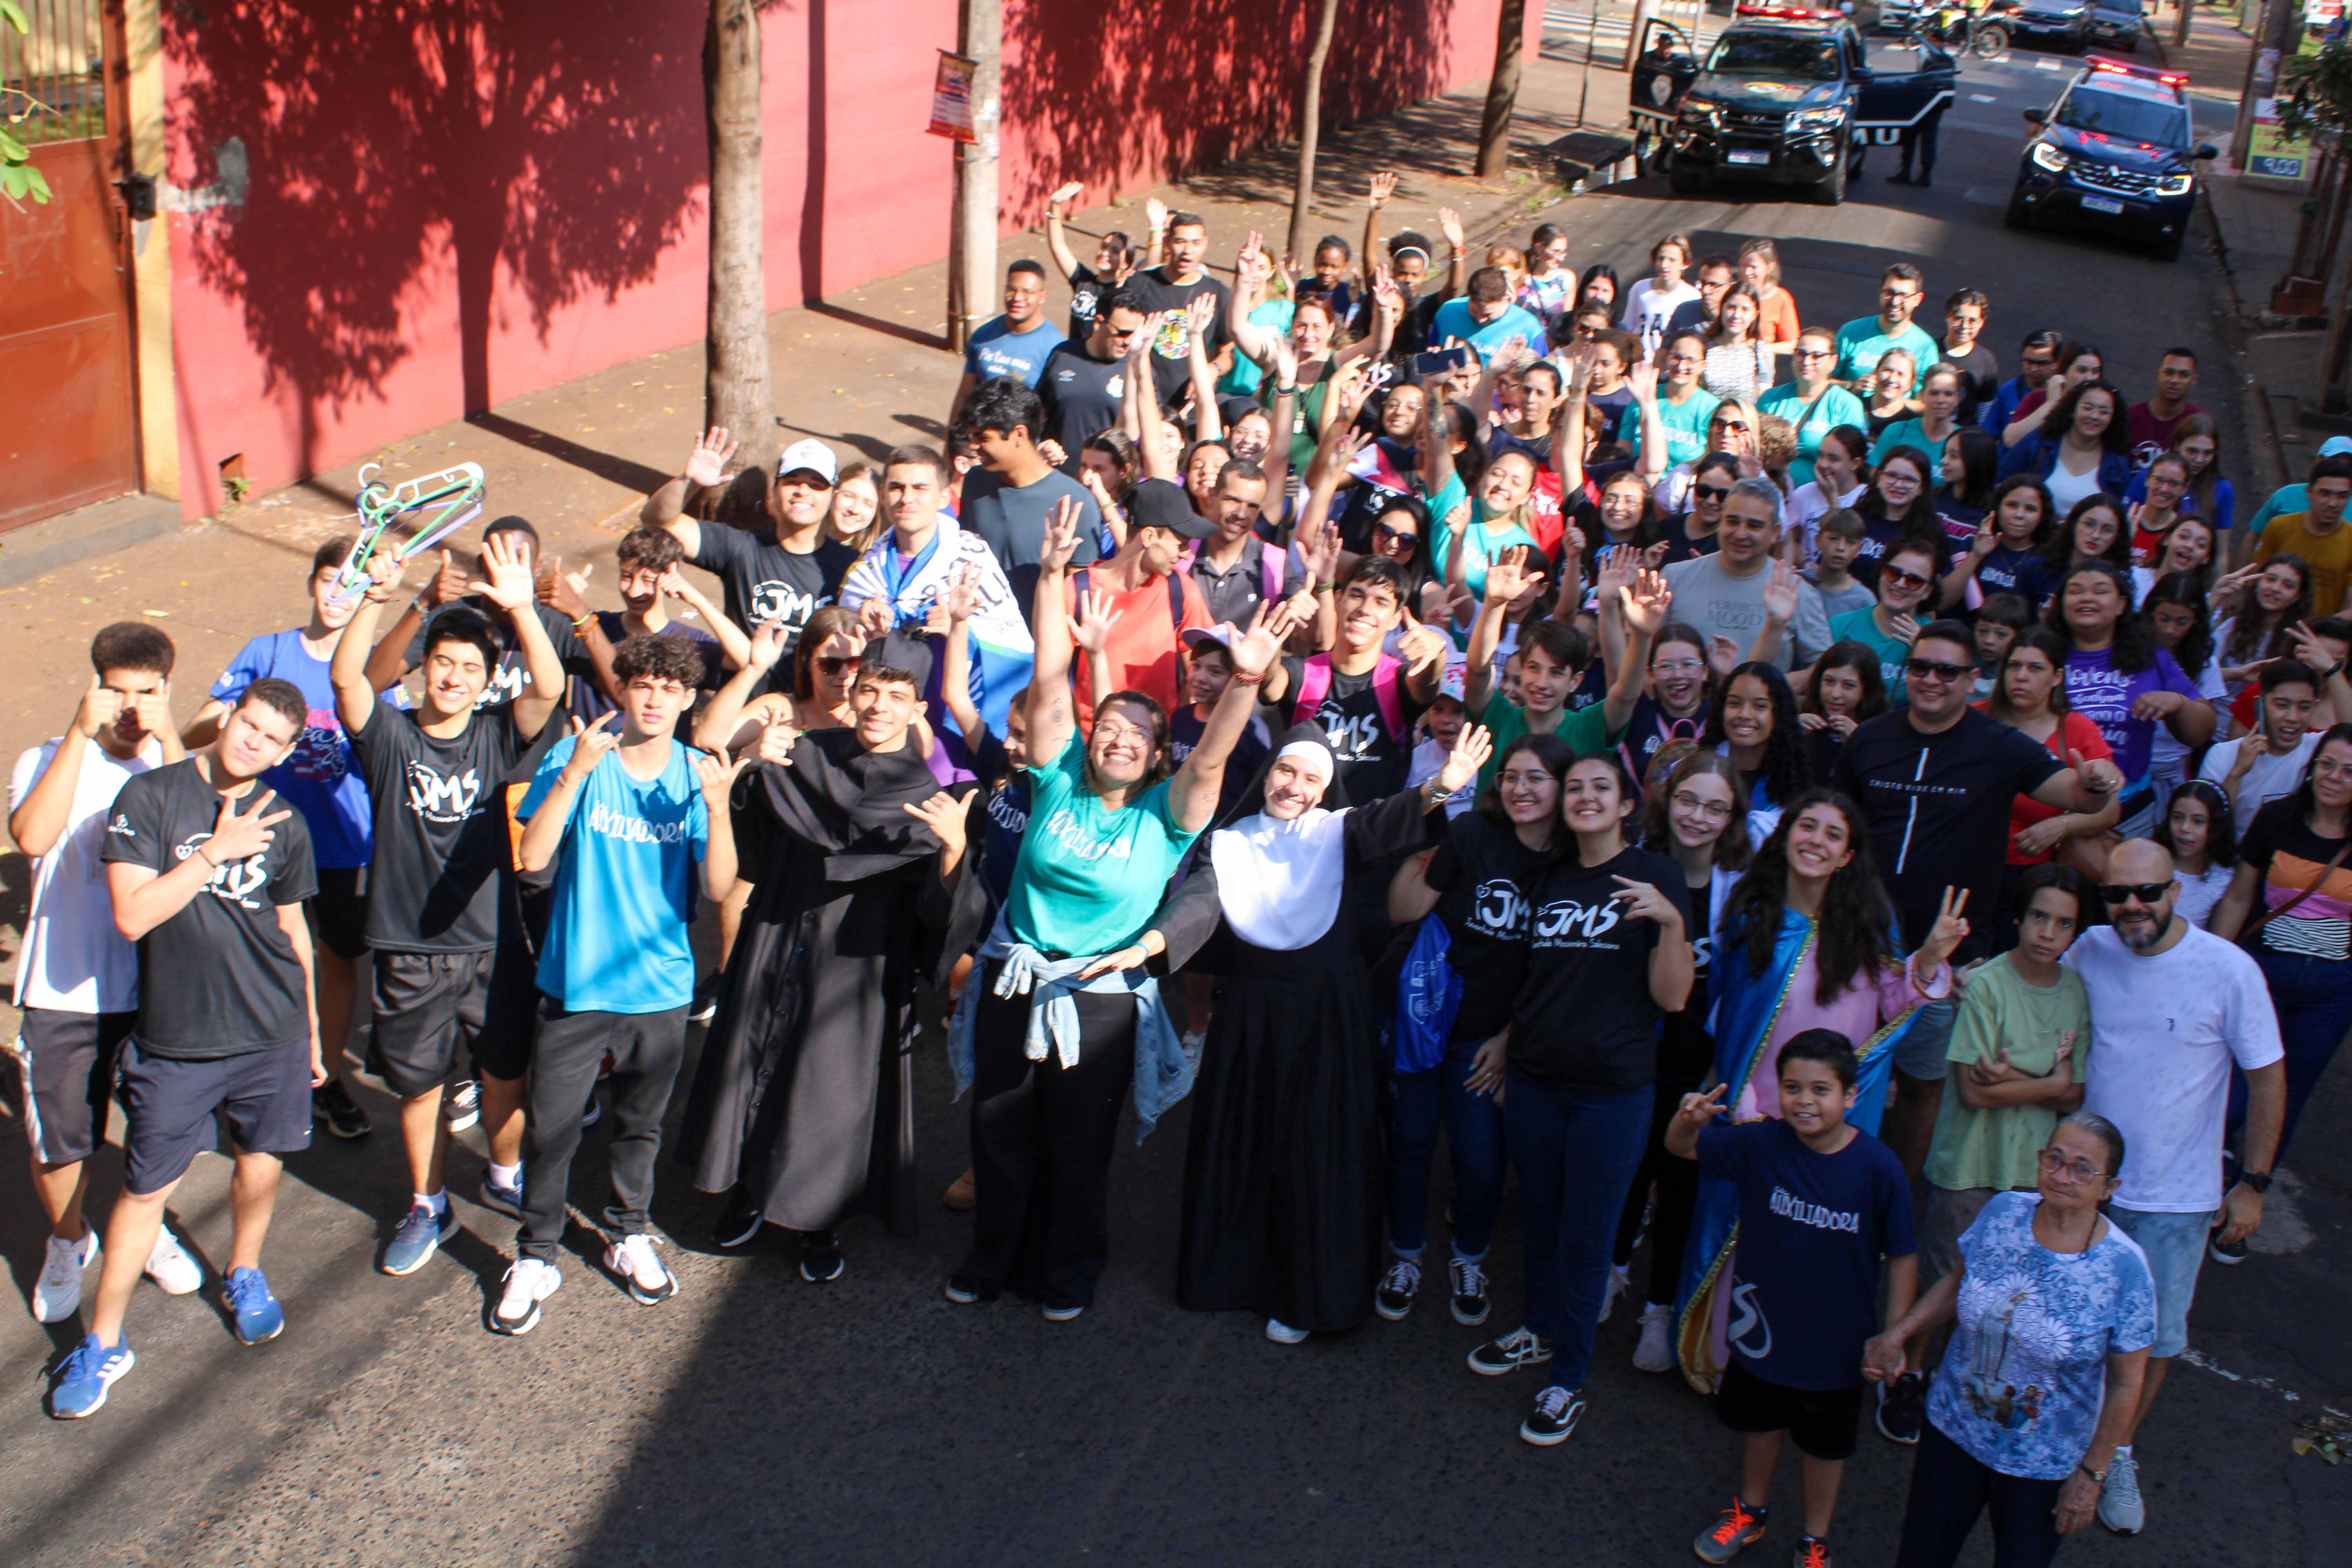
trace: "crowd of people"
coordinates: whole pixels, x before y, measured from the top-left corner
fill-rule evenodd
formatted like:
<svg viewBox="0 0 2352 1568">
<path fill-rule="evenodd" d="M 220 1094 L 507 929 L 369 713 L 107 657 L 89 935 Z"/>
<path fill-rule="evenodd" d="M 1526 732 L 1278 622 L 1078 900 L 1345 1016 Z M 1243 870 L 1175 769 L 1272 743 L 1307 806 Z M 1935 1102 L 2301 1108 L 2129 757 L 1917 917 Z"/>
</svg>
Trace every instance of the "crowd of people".
<svg viewBox="0 0 2352 1568">
<path fill-rule="evenodd" d="M 89 1416 L 134 1363 L 126 1331 L 142 1273 L 175 1295 L 205 1283 L 164 1210 L 199 1151 L 235 1158 L 227 1314 L 248 1345 L 285 1328 L 261 1258 L 283 1154 L 373 1131 L 354 1075 L 389 1094 L 412 1190 L 377 1262 L 411 1275 L 457 1233 L 451 1133 L 480 1125 L 479 1203 L 518 1222 L 489 1330 L 528 1334 L 561 1286 L 572 1165 L 588 1128 L 610 1119 L 603 1267 L 645 1306 L 678 1290 L 648 1215 L 673 1094 L 684 1100 L 673 1165 L 707 1194 L 720 1247 L 787 1234 L 810 1282 L 840 1278 L 845 1220 L 915 1228 L 916 1052 L 940 1041 L 968 1117 L 969 1168 L 943 1196 L 971 1228 L 943 1295 L 975 1309 L 1012 1294 L 1058 1323 L 1087 1313 L 1115 1246 L 1107 1177 L 1130 1110 L 1139 1135 L 1190 1097 L 1176 1283 L 1184 1308 L 1253 1313 L 1277 1345 L 1411 1315 L 1430 1274 L 1434 1151 L 1451 1162 L 1442 1310 L 1486 1326 L 1497 1222 L 1514 1202 L 1524 1287 L 1467 1369 L 1536 1382 L 1520 1436 L 1551 1447 L 1579 1425 L 1600 1321 L 1637 1312 L 1636 1366 L 1705 1392 L 1744 1444 L 1731 1500 L 1693 1544 L 1717 1563 L 1763 1537 L 1784 1437 L 1801 1456 L 1796 1562 L 1827 1564 L 1840 1476 L 1864 1425 L 1918 1450 L 1898 1562 L 1948 1565 L 1983 1518 L 2004 1563 L 2045 1563 L 2074 1529 L 2144 1527 L 2134 1440 L 2181 1352 L 2200 1267 L 2240 1264 L 2306 1100 L 2352 1020 L 2352 442 L 2242 518 L 2186 348 L 2137 366 L 2039 324 L 2003 364 L 1982 292 L 1953 290 L 1932 333 L 1917 267 L 1887 268 L 1874 314 L 1836 325 L 1807 315 L 1766 238 L 1717 256 L 1667 235 L 1639 281 L 1569 267 L 1559 227 L 1472 254 L 1457 220 L 1381 237 L 1382 175 L 1361 236 L 1276 259 L 1250 234 L 1219 279 L 1200 218 L 1150 205 L 1148 235 L 1104 234 L 1081 263 L 1057 192 L 1047 233 L 1069 331 L 1047 318 L 1047 266 L 1023 259 L 967 354 L 948 441 L 847 466 L 814 439 L 739 472 L 729 431 L 708 431 L 615 548 L 614 611 L 516 515 L 437 552 L 319 547 L 299 625 L 253 639 L 184 715 L 170 639 L 151 623 L 106 626 L 65 730 L 16 762 L 9 830 L 37 867 L 16 986 L 34 1180 L 52 1235 L 31 1310 L 88 1331 L 51 1372 L 50 1413 Z M 101 1225 L 82 1205 L 120 1100 L 122 1187 Z"/>
</svg>

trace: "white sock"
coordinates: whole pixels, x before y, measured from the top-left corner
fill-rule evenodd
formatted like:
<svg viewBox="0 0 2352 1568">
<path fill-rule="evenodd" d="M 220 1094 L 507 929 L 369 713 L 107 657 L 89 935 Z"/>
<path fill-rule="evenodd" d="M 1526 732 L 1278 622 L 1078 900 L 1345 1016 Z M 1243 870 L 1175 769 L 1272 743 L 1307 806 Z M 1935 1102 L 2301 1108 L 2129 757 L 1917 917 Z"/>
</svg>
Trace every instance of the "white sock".
<svg viewBox="0 0 2352 1568">
<path fill-rule="evenodd" d="M 445 1190 L 432 1194 L 412 1194 L 413 1205 L 420 1205 L 429 1207 L 437 1215 L 446 1211 L 449 1205 Z"/>
<path fill-rule="evenodd" d="M 2114 1451 L 2115 1456 L 2129 1457 L 2133 1451 L 2130 1444 L 2117 1445 Z"/>
<path fill-rule="evenodd" d="M 520 1163 L 510 1165 L 502 1165 L 492 1162 L 488 1166 L 488 1176 L 491 1182 L 499 1186 L 511 1189 L 518 1185 L 523 1169 Z"/>
</svg>

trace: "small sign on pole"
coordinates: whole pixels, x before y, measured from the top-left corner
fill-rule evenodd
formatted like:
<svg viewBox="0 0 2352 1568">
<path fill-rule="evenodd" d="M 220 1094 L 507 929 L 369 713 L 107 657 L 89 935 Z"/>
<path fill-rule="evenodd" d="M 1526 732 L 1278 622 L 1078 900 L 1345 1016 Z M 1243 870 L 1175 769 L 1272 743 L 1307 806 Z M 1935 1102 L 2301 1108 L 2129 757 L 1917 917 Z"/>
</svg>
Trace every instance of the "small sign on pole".
<svg viewBox="0 0 2352 1568">
<path fill-rule="evenodd" d="M 939 59 L 929 133 L 962 142 L 975 142 L 971 90 L 977 61 L 941 49 Z"/>
</svg>

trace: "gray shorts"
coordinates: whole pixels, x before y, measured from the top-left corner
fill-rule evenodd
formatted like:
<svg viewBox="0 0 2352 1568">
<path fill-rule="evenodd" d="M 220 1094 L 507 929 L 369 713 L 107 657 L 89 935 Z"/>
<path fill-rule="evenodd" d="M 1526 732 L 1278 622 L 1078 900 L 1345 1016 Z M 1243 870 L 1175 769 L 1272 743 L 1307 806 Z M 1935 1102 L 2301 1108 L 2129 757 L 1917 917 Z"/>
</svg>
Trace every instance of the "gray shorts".
<svg viewBox="0 0 2352 1568">
<path fill-rule="evenodd" d="M 1961 1260 L 1958 1241 L 1999 1189 L 1988 1188 L 1948 1189 L 1928 1184 L 1926 1220 L 1919 1235 L 1918 1289 L 1922 1294 L 1940 1279 L 1958 1270 Z"/>
<path fill-rule="evenodd" d="M 1957 1015 L 1958 998 L 1948 997 L 1922 1004 L 1902 1038 L 1896 1044 L 1892 1064 L 1896 1072 L 1918 1081 L 1942 1081 L 1948 1069 L 1948 1053 Z"/>
<path fill-rule="evenodd" d="M 2157 1359 L 2179 1355 L 2188 1346 L 2188 1321 L 2213 1216 L 2210 1212 L 2185 1213 L 2135 1211 L 2109 1203 L 2106 1215 L 2141 1247 L 2150 1269 L 2157 1299 L 2158 1333 L 2147 1352 Z"/>
<path fill-rule="evenodd" d="M 26 1133 L 36 1157 L 45 1164 L 63 1164 L 89 1158 L 105 1140 L 119 1050 L 137 1023 L 135 1011 L 86 1014 L 27 1006 L 23 1013 L 16 1049 L 26 1079 Z"/>
</svg>

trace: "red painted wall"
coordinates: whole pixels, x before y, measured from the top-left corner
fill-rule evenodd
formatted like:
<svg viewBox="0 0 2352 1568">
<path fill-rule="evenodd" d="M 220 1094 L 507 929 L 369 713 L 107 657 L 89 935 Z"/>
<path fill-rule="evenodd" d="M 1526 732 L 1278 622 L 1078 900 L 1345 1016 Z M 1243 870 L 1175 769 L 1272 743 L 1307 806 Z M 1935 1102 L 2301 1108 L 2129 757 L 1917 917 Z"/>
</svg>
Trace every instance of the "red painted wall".
<svg viewBox="0 0 2352 1568">
<path fill-rule="evenodd" d="M 186 516 L 218 508 L 217 463 L 236 453 L 256 487 L 278 486 L 500 400 L 699 337 L 704 314 L 706 127 L 701 108 L 702 6 L 614 0 L 213 0 L 165 11 L 174 346 Z M 1290 130 L 1315 0 L 1216 0 L 1106 7 L 1095 0 L 1013 0 L 1007 5 L 1003 187 L 1008 231 L 1033 219 L 1055 183 L 1084 177 L 1093 200 L 1202 167 Z M 778 0 L 763 13 L 768 281 L 777 309 L 936 259 L 947 247 L 950 145 L 924 133 L 937 48 L 954 44 L 956 0 Z M 1484 75 L 1491 58 L 1495 0 L 1343 0 L 1324 94 L 1329 121 L 1355 118 Z"/>
</svg>

